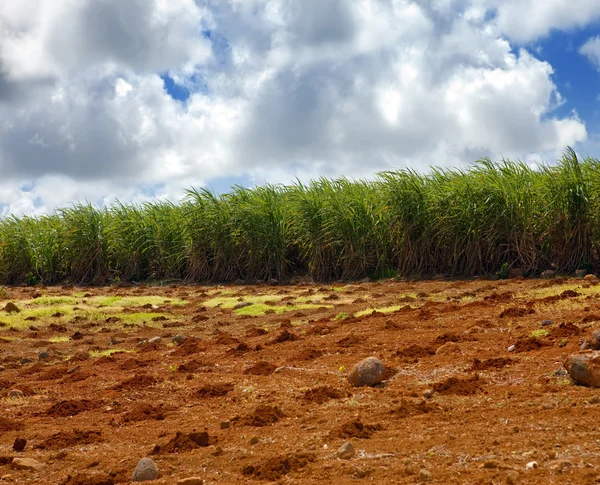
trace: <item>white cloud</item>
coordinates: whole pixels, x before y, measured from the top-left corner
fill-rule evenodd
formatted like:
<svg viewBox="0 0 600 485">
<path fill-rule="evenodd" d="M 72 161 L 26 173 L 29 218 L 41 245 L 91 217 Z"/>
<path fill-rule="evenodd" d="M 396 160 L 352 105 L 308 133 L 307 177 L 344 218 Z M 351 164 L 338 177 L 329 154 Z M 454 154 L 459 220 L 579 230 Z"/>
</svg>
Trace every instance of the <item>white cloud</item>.
<svg viewBox="0 0 600 485">
<path fill-rule="evenodd" d="M 587 57 L 590 62 L 597 68 L 600 69 L 600 36 L 596 36 L 589 39 L 579 48 L 579 53 Z"/>
<path fill-rule="evenodd" d="M 27 0 L 20 2 L 0 1 L 0 196 L 0 211 L 42 212 L 77 201 L 141 200 L 150 196 L 178 198 L 188 186 L 207 183 L 216 178 L 246 174 L 255 179 L 275 182 L 323 175 L 361 177 L 394 167 L 465 164 L 481 156 L 554 157 L 567 146 L 587 139 L 585 124 L 574 114 L 560 118 L 552 112 L 563 100 L 552 80 L 553 68 L 525 49 L 515 52 L 511 43 L 540 37 L 551 29 L 575 27 L 583 16 L 562 12 L 566 2 L 550 1 L 549 13 L 536 17 L 527 39 L 509 21 L 518 14 L 534 17 L 537 7 L 534 1 L 433 0 L 422 2 L 403 0 L 197 0 Z M 168 96 L 159 74 L 166 71 L 192 94 L 184 104 Z M 583 2 L 581 9 L 593 17 L 595 4 Z"/>
<path fill-rule="evenodd" d="M 579 0 L 575 1 L 559 0 L 548 0 L 544 1 L 534 0 L 473 0 L 473 4 L 486 8 L 490 11 L 495 11 L 495 17 L 494 22 L 501 33 L 518 42 L 525 43 L 547 36 L 553 30 L 566 30 L 582 27 L 600 19 L 600 3 L 595 0 Z"/>
</svg>

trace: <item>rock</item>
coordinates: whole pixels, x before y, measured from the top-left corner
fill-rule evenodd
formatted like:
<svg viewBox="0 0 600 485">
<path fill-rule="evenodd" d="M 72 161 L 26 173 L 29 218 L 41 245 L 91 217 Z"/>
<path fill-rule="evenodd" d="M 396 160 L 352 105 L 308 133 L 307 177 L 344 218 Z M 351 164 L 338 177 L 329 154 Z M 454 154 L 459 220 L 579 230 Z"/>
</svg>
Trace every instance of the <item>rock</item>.
<svg viewBox="0 0 600 485">
<path fill-rule="evenodd" d="M 433 475 L 431 471 L 427 469 L 420 469 L 418 479 L 420 483 L 430 482 L 433 481 Z"/>
<path fill-rule="evenodd" d="M 182 344 L 185 341 L 186 337 L 180 334 L 177 334 L 171 339 L 173 343 L 177 344 L 178 345 Z"/>
<path fill-rule="evenodd" d="M 533 470 L 539 468 L 539 466 L 537 462 L 536 461 L 532 461 L 526 464 L 526 469 L 529 470 Z"/>
<path fill-rule="evenodd" d="M 587 274 L 587 270 L 585 269 L 579 269 L 575 271 L 575 275 L 578 277 L 585 277 Z"/>
<path fill-rule="evenodd" d="M 351 370 L 348 375 L 348 380 L 351 385 L 355 387 L 370 386 L 374 386 L 383 380 L 385 373 L 385 366 L 380 360 L 375 357 L 369 357 L 357 363 Z"/>
<path fill-rule="evenodd" d="M 508 272 L 508 277 L 511 278 L 521 278 L 525 276 L 525 269 L 523 268 L 510 268 Z"/>
<path fill-rule="evenodd" d="M 516 485 L 518 482 L 519 477 L 518 473 L 514 472 L 515 471 L 511 471 L 507 473 L 506 478 L 506 484 L 509 485 Z"/>
<path fill-rule="evenodd" d="M 597 395 L 592 397 L 587 401 L 590 404 L 594 405 L 596 404 L 600 404 L 600 396 Z"/>
<path fill-rule="evenodd" d="M 443 355 L 462 354 L 462 351 L 460 347 L 457 343 L 453 342 L 446 342 L 446 343 L 439 347 L 436 351 L 436 355 Z"/>
<path fill-rule="evenodd" d="M 556 276 L 556 271 L 554 270 L 549 269 L 542 272 L 541 275 L 544 278 L 552 278 Z"/>
<path fill-rule="evenodd" d="M 22 451 L 26 448 L 27 440 L 22 438 L 16 438 L 13 444 L 13 450 L 18 451 Z"/>
<path fill-rule="evenodd" d="M 248 307 L 254 305 L 254 303 L 250 302 L 239 302 L 241 303 L 237 303 L 233 308 L 233 310 L 236 310 Z"/>
<path fill-rule="evenodd" d="M 507 350 L 509 352 L 513 352 L 515 350 L 516 346 L 517 345 L 512 345 L 508 347 Z"/>
<path fill-rule="evenodd" d="M 9 392 L 9 397 L 13 399 L 15 399 L 24 398 L 24 394 L 21 390 L 17 389 L 14 389 Z"/>
<path fill-rule="evenodd" d="M 189 477 L 191 478 L 187 478 L 181 479 L 177 481 L 177 485 L 203 485 L 204 482 L 202 478 L 196 477 Z"/>
<path fill-rule="evenodd" d="M 158 478 L 159 474 L 158 468 L 156 464 L 152 459 L 148 458 L 142 458 L 139 462 L 132 474 L 132 482 L 138 482 L 149 481 L 154 480 Z"/>
<path fill-rule="evenodd" d="M 499 468 L 500 465 L 498 461 L 494 460 L 488 460 L 486 461 L 485 461 L 482 467 L 485 469 L 495 469 Z"/>
<path fill-rule="evenodd" d="M 554 465 L 552 468 L 557 471 L 557 472 L 562 473 L 567 469 L 573 466 L 573 462 L 566 460 L 558 460 Z"/>
<path fill-rule="evenodd" d="M 347 442 L 340 446 L 336 453 L 339 458 L 341 459 L 348 460 L 352 458 L 354 456 L 355 452 L 353 445 L 349 442 Z"/>
<path fill-rule="evenodd" d="M 276 279 L 272 278 L 266 283 L 270 286 L 275 286 L 279 284 L 279 281 Z"/>
<path fill-rule="evenodd" d="M 548 326 L 553 324 L 554 323 L 553 320 L 548 319 L 541 321 L 541 326 Z"/>
<path fill-rule="evenodd" d="M 249 442 L 251 445 L 255 445 L 259 443 L 259 437 L 257 436 L 253 436 L 249 441 Z"/>
<path fill-rule="evenodd" d="M 14 457 L 11 463 L 11 467 L 16 470 L 35 471 L 39 471 L 44 468 L 44 464 L 34 459 L 30 458 L 22 458 Z"/>
<path fill-rule="evenodd" d="M 153 344 L 158 343 L 161 341 L 161 337 L 159 336 L 155 336 L 157 337 L 154 337 L 149 340 L 148 341 L 149 344 Z"/>
<path fill-rule="evenodd" d="M 571 378 L 576 384 L 594 387 L 600 387 L 600 351 L 588 351 L 590 352 L 579 354 L 574 354 L 569 357 L 565 365 L 566 368 Z"/>
<path fill-rule="evenodd" d="M 599 278 L 594 274 L 587 274 L 584 278 L 584 280 L 589 281 L 595 282 L 599 280 Z"/>
<path fill-rule="evenodd" d="M 44 350 L 38 354 L 38 359 L 41 360 L 46 360 L 50 358 L 50 353 L 48 350 Z"/>
<path fill-rule="evenodd" d="M 116 345 L 120 344 L 124 342 L 125 341 L 114 336 L 111 336 L 110 345 Z"/>
<path fill-rule="evenodd" d="M 220 423 L 220 429 L 229 429 L 231 425 L 231 422 L 229 421 L 224 421 Z"/>
<path fill-rule="evenodd" d="M 3 309 L 5 311 L 8 313 L 18 313 L 21 311 L 17 306 L 17 305 L 11 302 L 8 302 Z"/>
<path fill-rule="evenodd" d="M 70 361 L 84 361 L 89 359 L 89 355 L 88 351 L 82 350 L 77 350 L 74 355 L 70 358 Z"/>
<path fill-rule="evenodd" d="M 434 394 L 434 392 L 432 389 L 428 389 L 423 392 L 423 396 L 425 399 L 429 399 L 433 398 Z"/>
<path fill-rule="evenodd" d="M 21 365 L 25 365 L 33 362 L 33 359 L 29 358 L 21 358 L 19 362 L 20 362 Z"/>
</svg>

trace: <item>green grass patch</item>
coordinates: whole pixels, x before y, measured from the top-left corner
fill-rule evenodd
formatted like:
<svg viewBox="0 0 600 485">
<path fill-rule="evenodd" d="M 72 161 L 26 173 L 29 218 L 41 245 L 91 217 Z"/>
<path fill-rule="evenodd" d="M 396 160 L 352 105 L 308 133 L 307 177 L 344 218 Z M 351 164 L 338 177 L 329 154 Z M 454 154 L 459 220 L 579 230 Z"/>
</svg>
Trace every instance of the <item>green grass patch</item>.
<svg viewBox="0 0 600 485">
<path fill-rule="evenodd" d="M 55 336 L 48 339 L 50 343 L 61 343 L 70 341 L 70 337 L 66 336 Z"/>
<path fill-rule="evenodd" d="M 532 331 L 530 334 L 531 337 L 537 338 L 541 338 L 547 336 L 549 333 L 550 332 L 546 329 L 539 329 Z"/>
<path fill-rule="evenodd" d="M 380 313 L 392 313 L 399 310 L 406 305 L 396 305 L 392 306 L 375 308 L 368 308 L 368 309 L 357 312 L 353 315 L 356 317 L 360 317 L 370 315 L 376 311 Z"/>
<path fill-rule="evenodd" d="M 30 300 L 23 301 L 22 304 L 34 306 L 51 306 L 69 304 L 76 304 L 79 300 L 76 298 L 69 296 L 49 297 L 51 296 L 44 296 Z"/>
<path fill-rule="evenodd" d="M 134 351 L 133 350 L 121 349 L 105 349 L 107 350 L 97 351 L 90 351 L 88 355 L 92 358 L 98 358 L 112 355 L 118 353 L 134 353 Z"/>
<path fill-rule="evenodd" d="M 281 314 L 292 311 L 301 310 L 309 310 L 321 308 L 334 308 L 330 305 L 303 304 L 279 306 L 273 306 L 259 303 L 233 311 L 236 315 L 261 316 L 265 315 L 267 311 L 272 310 L 277 314 Z"/>
<path fill-rule="evenodd" d="M 0 320 L 6 324 L 5 329 L 10 328 L 25 329 L 32 325 L 39 326 L 49 325 L 51 323 L 64 323 L 65 319 L 72 316 L 74 312 L 73 308 L 69 306 L 54 306 L 29 309 L 23 309 L 20 313 L 0 314 Z M 25 320 L 29 317 L 34 317 L 36 320 Z M 58 313 L 62 315 L 59 317 L 52 317 Z"/>
<path fill-rule="evenodd" d="M 182 299 L 157 296 L 124 297 L 118 296 L 101 296 L 88 298 L 86 301 L 88 305 L 96 307 L 140 307 L 149 304 L 158 306 L 166 304 L 174 306 L 185 306 L 188 302 Z"/>
<path fill-rule="evenodd" d="M 263 303 L 267 301 L 280 301 L 285 296 L 279 295 L 248 295 L 250 296 L 238 297 L 224 297 L 222 296 L 213 298 L 202 303 L 202 305 L 211 308 L 219 307 L 225 309 L 233 309 L 238 303 L 248 302 L 256 304 L 261 304 L 270 308 L 269 306 Z"/>
</svg>

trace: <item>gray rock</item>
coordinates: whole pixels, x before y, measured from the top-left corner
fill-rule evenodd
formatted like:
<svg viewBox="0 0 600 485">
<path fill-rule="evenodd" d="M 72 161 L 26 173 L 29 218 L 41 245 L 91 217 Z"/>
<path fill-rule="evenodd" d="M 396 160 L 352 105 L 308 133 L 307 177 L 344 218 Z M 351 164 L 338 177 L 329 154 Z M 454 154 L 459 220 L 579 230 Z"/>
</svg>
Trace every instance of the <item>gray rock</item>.
<svg viewBox="0 0 600 485">
<path fill-rule="evenodd" d="M 420 469 L 418 478 L 420 483 L 430 482 L 433 481 L 433 475 L 431 471 L 426 469 Z"/>
<path fill-rule="evenodd" d="M 576 384 L 593 387 L 600 387 L 600 351 L 590 351 L 585 353 L 571 355 L 568 359 L 565 366 L 567 369 L 571 378 Z"/>
<path fill-rule="evenodd" d="M 30 458 L 22 458 L 14 457 L 11 463 L 11 468 L 16 470 L 35 471 L 40 471 L 45 465 L 37 460 Z"/>
<path fill-rule="evenodd" d="M 17 399 L 22 398 L 24 397 L 24 393 L 20 390 L 18 389 L 14 389 L 10 391 L 9 396 L 11 398 Z"/>
<path fill-rule="evenodd" d="M 8 302 L 3 309 L 5 311 L 8 313 L 18 313 L 21 311 L 14 303 L 10 302 Z"/>
<path fill-rule="evenodd" d="M 554 323 L 553 320 L 548 319 L 541 321 L 541 326 L 548 326 L 553 324 Z"/>
<path fill-rule="evenodd" d="M 41 360 L 46 360 L 50 358 L 50 353 L 48 350 L 44 350 L 38 354 L 38 359 Z"/>
<path fill-rule="evenodd" d="M 599 342 L 600 342 L 600 329 L 597 329 L 592 332 L 592 340 Z"/>
<path fill-rule="evenodd" d="M 239 302 L 241 303 L 237 303 L 233 308 L 235 310 L 241 309 L 247 307 L 254 305 L 254 303 L 250 302 Z"/>
<path fill-rule="evenodd" d="M 24 450 L 26 446 L 27 442 L 27 440 L 23 438 L 16 438 L 13 444 L 13 450 L 20 452 Z"/>
<path fill-rule="evenodd" d="M 556 276 L 556 271 L 554 270 L 549 269 L 542 272 L 541 275 L 544 278 L 552 278 Z"/>
<path fill-rule="evenodd" d="M 159 475 L 159 471 L 157 465 L 152 459 L 148 458 L 142 458 L 139 462 L 132 474 L 132 482 L 138 482 L 149 481 L 157 479 Z"/>
<path fill-rule="evenodd" d="M 25 365 L 33 362 L 33 359 L 29 358 L 21 358 L 19 362 L 20 362 L 21 365 Z"/>
<path fill-rule="evenodd" d="M 515 350 L 516 346 L 517 345 L 512 345 L 508 347 L 507 350 L 509 352 L 513 352 Z"/>
<path fill-rule="evenodd" d="M 453 342 L 446 342 L 446 343 L 439 347 L 436 351 L 436 355 L 443 355 L 462 354 L 462 351 L 460 347 L 457 343 Z"/>
<path fill-rule="evenodd" d="M 508 272 L 508 277 L 511 278 L 520 278 L 525 276 L 525 269 L 523 268 L 510 268 Z"/>
<path fill-rule="evenodd" d="M 204 480 L 198 477 L 189 477 L 191 478 L 187 478 L 181 479 L 177 481 L 177 485 L 202 485 L 204 484 Z"/>
<path fill-rule="evenodd" d="M 369 357 L 357 363 L 351 370 L 348 375 L 348 380 L 351 385 L 355 387 L 370 386 L 374 386 L 383 380 L 385 373 L 385 366 L 380 360 L 375 357 Z"/>
<path fill-rule="evenodd" d="M 161 341 L 161 337 L 159 336 L 155 336 L 157 337 L 154 337 L 149 340 L 148 341 L 149 344 L 153 344 L 158 343 Z"/>
<path fill-rule="evenodd" d="M 180 334 L 176 334 L 172 339 L 172 342 L 178 345 L 179 345 L 185 341 L 186 337 Z"/>
<path fill-rule="evenodd" d="M 353 445 L 349 442 L 345 442 L 337 451 L 337 456 L 341 459 L 348 460 L 352 458 L 354 456 L 355 452 Z"/>
<path fill-rule="evenodd" d="M 229 421 L 224 421 L 220 423 L 220 428 L 223 429 L 229 429 L 231 426 L 231 422 Z"/>
</svg>

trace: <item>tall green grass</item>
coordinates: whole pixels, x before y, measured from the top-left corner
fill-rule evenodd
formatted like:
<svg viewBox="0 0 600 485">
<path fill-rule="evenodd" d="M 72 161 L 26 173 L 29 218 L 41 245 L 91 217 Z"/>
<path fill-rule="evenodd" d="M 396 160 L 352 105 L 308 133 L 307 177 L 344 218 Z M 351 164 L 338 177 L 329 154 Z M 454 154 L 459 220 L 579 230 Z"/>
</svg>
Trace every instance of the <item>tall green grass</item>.
<svg viewBox="0 0 600 485">
<path fill-rule="evenodd" d="M 564 272 L 581 268 L 600 270 L 600 161 L 589 158 L 580 161 L 570 147 L 556 165 L 534 169 L 520 162 L 480 160 L 466 169 L 433 169 L 425 175 L 409 170 L 380 173 L 374 180 L 320 179 L 307 184 L 269 185 L 249 189 L 234 187 L 230 193 L 218 195 L 204 189 L 190 190 L 182 203 L 158 202 L 136 206 L 117 203 L 104 209 L 82 204 L 41 217 L 10 217 L 0 221 L 0 284 L 73 282 L 92 283 L 162 279 L 184 279 L 203 282 L 216 281 L 287 279 L 302 274 L 318 280 L 351 279 L 394 274 L 410 277 L 424 277 L 441 273 L 450 276 L 491 275 L 503 268 L 520 267 L 531 275 L 552 267 Z"/>
</svg>

